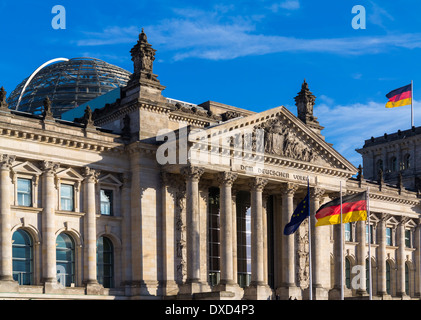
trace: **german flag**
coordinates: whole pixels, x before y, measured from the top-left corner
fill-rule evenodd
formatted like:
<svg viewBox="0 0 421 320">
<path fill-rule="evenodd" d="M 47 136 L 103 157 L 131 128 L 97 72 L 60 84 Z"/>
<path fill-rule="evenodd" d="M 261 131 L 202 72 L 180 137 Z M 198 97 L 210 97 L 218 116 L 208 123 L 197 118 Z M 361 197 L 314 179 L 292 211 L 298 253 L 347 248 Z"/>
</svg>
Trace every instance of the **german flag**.
<svg viewBox="0 0 421 320">
<path fill-rule="evenodd" d="M 364 192 L 352 195 L 349 195 L 342 197 L 342 222 L 345 223 L 357 221 L 362 221 L 367 219 L 367 206 L 366 191 Z M 337 198 L 321 206 L 317 211 L 315 216 L 317 220 L 316 226 L 339 224 L 341 223 L 341 219 L 340 215 L 341 209 L 341 199 Z"/>
<path fill-rule="evenodd" d="M 386 108 L 391 108 L 403 106 L 407 105 L 411 105 L 412 101 L 412 83 L 410 84 L 394 90 L 388 93 L 386 96 L 389 100 L 386 104 Z"/>
</svg>

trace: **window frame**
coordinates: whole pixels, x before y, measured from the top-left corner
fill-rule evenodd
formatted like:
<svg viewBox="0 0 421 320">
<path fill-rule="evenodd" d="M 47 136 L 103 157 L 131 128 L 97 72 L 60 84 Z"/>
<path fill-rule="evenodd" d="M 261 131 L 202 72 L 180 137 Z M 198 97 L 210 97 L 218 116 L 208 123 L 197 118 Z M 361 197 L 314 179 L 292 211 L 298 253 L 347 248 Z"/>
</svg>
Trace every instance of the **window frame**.
<svg viewBox="0 0 421 320">
<path fill-rule="evenodd" d="M 104 187 L 100 187 L 99 190 L 99 212 L 101 216 L 114 216 L 114 206 L 115 190 L 112 188 Z M 109 202 L 109 213 L 103 213 L 102 207 L 103 203 L 102 198 L 102 194 L 103 190 L 104 192 L 106 191 L 111 192 L 111 198 Z"/>
<path fill-rule="evenodd" d="M 59 200 L 60 210 L 62 211 L 75 212 L 75 207 L 76 209 L 75 202 L 75 197 L 76 195 L 75 188 L 74 184 L 61 181 L 59 187 Z M 72 206 L 71 210 L 67 210 L 67 208 L 63 208 L 62 201 L 63 200 L 62 189 L 63 186 L 67 186 L 71 187 L 72 192 L 72 196 L 71 198 L 72 202 Z"/>
<path fill-rule="evenodd" d="M 26 207 L 32 207 L 34 206 L 33 193 L 34 195 L 33 186 L 33 179 L 32 179 L 25 177 L 17 177 L 16 180 L 16 204 L 17 206 Z M 29 185 L 29 191 L 28 193 L 20 191 L 19 188 L 19 182 L 21 181 L 27 181 Z M 20 203 L 20 199 L 19 195 L 21 194 L 30 196 L 29 197 L 29 199 L 28 204 L 22 203 Z"/>
</svg>

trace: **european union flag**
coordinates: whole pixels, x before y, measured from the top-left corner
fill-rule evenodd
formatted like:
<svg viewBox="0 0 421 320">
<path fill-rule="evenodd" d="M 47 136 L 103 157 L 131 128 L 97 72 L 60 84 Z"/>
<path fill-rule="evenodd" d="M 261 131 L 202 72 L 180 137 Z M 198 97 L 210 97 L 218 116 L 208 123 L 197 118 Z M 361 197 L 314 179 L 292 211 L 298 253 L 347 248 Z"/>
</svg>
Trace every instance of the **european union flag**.
<svg viewBox="0 0 421 320">
<path fill-rule="evenodd" d="M 306 196 L 298 205 L 293 214 L 291 218 L 291 221 L 285 226 L 284 231 L 284 235 L 289 235 L 295 232 L 303 221 L 309 216 L 310 216 L 310 204 L 309 189 L 308 187 L 308 192 Z"/>
</svg>

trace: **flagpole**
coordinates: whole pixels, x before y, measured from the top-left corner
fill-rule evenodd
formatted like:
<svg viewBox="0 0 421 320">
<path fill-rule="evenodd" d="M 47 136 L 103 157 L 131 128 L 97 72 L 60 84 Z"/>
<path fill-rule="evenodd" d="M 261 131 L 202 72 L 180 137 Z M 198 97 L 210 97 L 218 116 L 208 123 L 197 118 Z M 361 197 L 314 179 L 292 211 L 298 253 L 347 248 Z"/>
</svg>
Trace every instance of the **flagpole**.
<svg viewBox="0 0 421 320">
<path fill-rule="evenodd" d="M 310 204 L 308 204 L 309 206 L 308 228 L 309 248 L 309 300 L 312 300 L 312 287 L 313 289 L 312 280 L 312 257 L 311 253 L 312 249 L 311 242 L 311 235 L 312 237 L 311 230 L 311 222 L 312 218 L 310 208 Z M 309 177 L 307 177 L 308 185 L 308 194 L 309 192 Z"/>
<path fill-rule="evenodd" d="M 369 300 L 372 300 L 372 279 L 371 260 L 371 233 L 370 218 L 369 199 L 369 187 L 367 187 L 366 199 L 367 207 L 367 212 L 368 232 L 368 266 L 369 286 Z"/>
<path fill-rule="evenodd" d="M 343 255 L 343 230 L 342 207 L 342 181 L 340 181 L 340 256 L 341 258 L 340 263 L 340 267 L 341 273 L 340 271 L 341 279 L 340 284 L 341 296 L 341 300 L 344 300 L 344 275 L 343 264 L 344 266 Z"/>
<path fill-rule="evenodd" d="M 413 80 L 411 80 L 411 129 L 414 125 L 414 121 L 413 117 L 414 119 L 413 104 Z"/>
</svg>

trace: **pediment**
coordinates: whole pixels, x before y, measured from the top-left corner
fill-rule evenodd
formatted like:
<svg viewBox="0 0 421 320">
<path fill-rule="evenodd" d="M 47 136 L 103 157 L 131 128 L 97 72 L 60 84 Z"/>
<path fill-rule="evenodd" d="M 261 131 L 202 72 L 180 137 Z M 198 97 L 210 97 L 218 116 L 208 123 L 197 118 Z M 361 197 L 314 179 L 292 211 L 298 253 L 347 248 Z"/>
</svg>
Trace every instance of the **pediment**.
<svg viewBox="0 0 421 320">
<path fill-rule="evenodd" d="M 61 179 L 77 180 L 80 181 L 84 179 L 82 175 L 80 175 L 77 171 L 72 168 L 67 168 L 65 169 L 60 170 L 62 171 L 57 172 L 57 177 Z"/>
<path fill-rule="evenodd" d="M 42 173 L 42 171 L 29 161 L 25 161 L 25 162 L 20 163 L 13 166 L 12 169 L 13 172 L 18 173 L 28 174 L 35 175 L 41 175 Z"/>
<path fill-rule="evenodd" d="M 412 219 L 409 219 L 406 223 L 406 225 L 404 226 L 411 228 L 416 228 L 418 226 L 416 222 Z"/>
<path fill-rule="evenodd" d="M 314 172 L 331 174 L 333 169 L 336 175 L 350 177 L 356 173 L 357 169 L 320 136 L 284 107 L 280 106 L 276 108 L 218 124 L 189 137 L 190 142 L 204 141 L 205 136 L 211 143 L 209 150 L 216 150 L 221 145 L 230 146 L 232 154 L 249 150 L 260 154 L 264 159 L 265 163 L 276 164 L 282 166 L 291 166 L 307 169 Z"/>
<path fill-rule="evenodd" d="M 398 225 L 399 221 L 393 216 L 392 216 L 385 222 L 390 225 L 390 224 L 395 226 Z"/>
<path fill-rule="evenodd" d="M 102 184 L 115 185 L 120 186 L 123 184 L 115 175 L 111 174 L 106 174 L 98 179 L 98 182 Z"/>
</svg>

